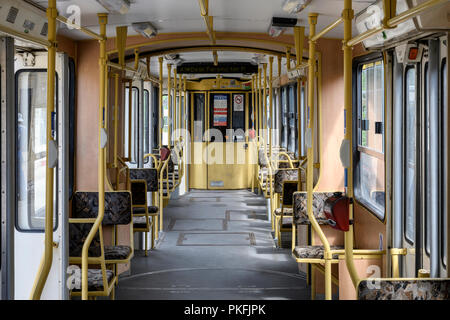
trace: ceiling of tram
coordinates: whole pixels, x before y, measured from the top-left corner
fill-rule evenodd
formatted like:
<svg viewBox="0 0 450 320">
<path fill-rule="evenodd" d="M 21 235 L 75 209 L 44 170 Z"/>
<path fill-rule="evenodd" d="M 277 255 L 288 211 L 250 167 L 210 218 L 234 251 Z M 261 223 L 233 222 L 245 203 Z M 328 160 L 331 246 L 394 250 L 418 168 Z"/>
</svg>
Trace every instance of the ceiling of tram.
<svg viewBox="0 0 450 320">
<path fill-rule="evenodd" d="M 298 14 L 290 14 L 283 11 L 282 7 L 284 0 L 209 0 L 209 15 L 214 18 L 213 28 L 217 39 L 217 46 L 246 46 L 248 50 L 232 51 L 217 51 L 219 62 L 267 62 L 267 55 L 253 52 L 251 48 L 274 49 L 273 45 L 278 43 L 277 52 L 282 53 L 285 49 L 286 37 L 269 37 L 268 32 L 272 17 L 298 18 L 298 25 L 305 26 L 305 34 L 309 33 L 307 19 L 309 12 L 319 12 L 317 30 L 321 30 L 339 17 L 343 8 L 344 0 L 314 0 L 302 11 Z M 109 14 L 107 29 L 107 37 L 112 38 L 116 36 L 116 26 L 130 26 L 134 22 L 150 21 L 158 32 L 158 39 L 162 36 L 167 38 L 180 34 L 186 33 L 185 37 L 180 38 L 175 42 L 159 42 L 151 43 L 151 38 L 148 46 L 141 47 L 139 52 L 146 52 L 187 47 L 203 46 L 211 44 L 206 39 L 202 41 L 189 40 L 192 35 L 206 35 L 205 23 L 200 13 L 200 8 L 198 0 L 130 0 L 131 6 L 127 14 Z M 106 11 L 96 0 L 57 0 L 57 7 L 60 15 L 69 17 L 75 8 L 79 8 L 81 25 L 97 33 L 99 32 L 97 13 Z M 193 52 L 180 52 L 177 59 L 172 60 L 168 56 L 164 61 L 163 77 L 167 76 L 166 63 L 177 65 L 183 62 L 214 62 L 211 50 L 205 49 L 205 51 L 197 50 Z M 236 35 L 245 33 L 255 35 L 263 35 L 267 39 L 273 39 L 273 43 L 267 47 L 267 42 L 252 43 L 237 39 L 226 39 L 228 34 Z M 71 29 L 64 25 L 60 24 L 58 33 L 75 40 L 90 39 L 84 33 Z M 374 0 L 353 0 L 353 7 L 356 14 L 371 4 Z M 325 36 L 329 38 L 341 38 L 343 32 L 341 24 Z M 158 77 L 159 64 L 158 60 L 154 56 L 151 60 L 151 74 Z M 26 0 L 44 8 L 47 7 L 48 0 Z M 286 73 L 286 59 L 282 58 L 282 74 Z M 131 26 L 128 30 L 129 37 L 137 34 Z M 273 74 L 278 74 L 278 65 L 275 58 Z M 292 28 L 287 28 L 284 34 L 293 34 Z"/>
<path fill-rule="evenodd" d="M 309 12 L 315 12 L 319 13 L 317 29 L 320 30 L 340 17 L 343 6 L 344 0 L 312 0 L 306 9 L 297 14 L 289 14 L 283 11 L 282 6 L 284 0 L 209 0 L 209 15 L 214 17 L 214 30 L 226 32 L 246 32 L 267 33 L 273 16 L 280 17 L 296 18 L 300 19 L 299 25 L 304 25 L 308 35 L 307 17 Z M 131 7 L 128 13 L 124 15 L 116 14 L 110 14 L 107 30 L 107 37 L 115 37 L 115 26 L 129 25 L 133 22 L 146 21 L 151 21 L 159 33 L 200 32 L 205 32 L 205 25 L 200 13 L 198 0 L 131 0 Z M 70 16 L 72 5 L 79 6 L 81 13 L 81 25 L 98 33 L 98 24 L 97 13 L 106 11 L 96 0 L 57 0 L 57 7 L 61 15 Z M 69 30 L 65 27 L 59 32 L 74 39 L 88 39 L 85 35 L 75 30 Z M 370 5 L 374 0 L 353 0 L 353 7 L 356 13 Z M 342 25 L 329 33 L 326 37 L 337 38 L 342 38 Z M 47 0 L 30 0 L 41 7 L 47 7 Z M 130 28 L 129 35 L 137 34 Z M 289 29 L 286 33 L 293 33 Z"/>
</svg>

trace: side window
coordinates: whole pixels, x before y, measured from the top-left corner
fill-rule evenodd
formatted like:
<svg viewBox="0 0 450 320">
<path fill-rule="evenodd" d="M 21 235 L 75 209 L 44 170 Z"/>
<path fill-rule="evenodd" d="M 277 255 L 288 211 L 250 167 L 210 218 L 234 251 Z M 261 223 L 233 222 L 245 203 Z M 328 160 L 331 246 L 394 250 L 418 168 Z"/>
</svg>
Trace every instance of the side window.
<svg viewBox="0 0 450 320">
<path fill-rule="evenodd" d="M 45 187 L 46 180 L 47 108 L 47 69 L 40 69 L 28 70 L 24 69 L 16 72 L 16 155 L 17 159 L 16 172 L 16 229 L 23 231 L 43 231 L 45 222 Z M 58 79 L 56 75 L 55 90 L 55 110 L 58 102 Z M 57 210 L 54 210 L 54 217 L 53 224 L 55 229 L 57 224 Z M 55 139 L 57 133 L 55 129 L 53 133 Z M 56 112 L 53 118 L 56 124 Z M 56 191 L 56 174 L 54 187 Z"/>
<path fill-rule="evenodd" d="M 288 147 L 288 119 L 287 98 L 287 87 L 283 87 L 281 92 L 281 96 L 282 114 L 281 113 L 282 119 L 281 124 L 282 128 L 281 145 L 284 149 Z"/>
<path fill-rule="evenodd" d="M 71 198 L 74 191 L 74 184 L 75 152 L 75 136 L 76 116 L 75 95 L 76 91 L 75 86 L 76 81 L 75 76 L 76 76 L 75 67 L 75 61 L 71 58 L 69 58 L 69 120 L 69 180 L 69 197 Z"/>
<path fill-rule="evenodd" d="M 150 98 L 149 91 L 145 89 L 144 88 L 143 95 L 143 110 L 144 120 L 143 118 L 144 126 L 144 133 L 143 141 L 144 155 L 149 153 L 150 137 L 150 117 L 149 113 L 150 103 L 149 105 Z M 144 160 L 144 163 L 147 163 L 149 161 L 149 157 Z"/>
<path fill-rule="evenodd" d="M 124 128 L 125 150 L 126 157 L 128 158 L 130 163 L 135 164 L 137 163 L 137 135 L 138 123 L 137 119 L 139 102 L 139 89 L 135 87 L 132 88 L 131 124 L 131 131 L 129 125 L 130 121 L 129 120 L 130 113 L 129 106 L 129 89 L 130 88 L 126 87 L 125 92 L 125 124 Z M 129 135 L 131 132 L 131 148 L 129 148 Z M 131 151 L 131 155 L 127 154 L 130 149 Z"/>
<path fill-rule="evenodd" d="M 296 85 L 293 85 L 289 86 L 289 132 L 289 146 L 288 150 L 297 153 L 298 145 L 297 140 L 298 136 L 297 127 L 297 108 Z"/>
<path fill-rule="evenodd" d="M 169 112 L 168 105 L 168 95 L 166 94 L 167 95 L 163 95 L 163 104 L 162 108 L 163 114 L 163 121 L 162 140 L 162 145 L 168 145 L 168 120 L 169 122 L 168 116 Z"/>
<path fill-rule="evenodd" d="M 157 147 L 159 143 L 158 138 L 159 140 L 159 88 L 155 86 L 152 86 L 152 93 L 151 97 L 152 101 L 152 123 L 153 145 L 155 149 Z"/>
<path fill-rule="evenodd" d="M 299 117 L 301 117 L 301 125 L 300 132 L 302 132 L 301 137 L 301 149 L 299 152 L 299 156 L 306 156 L 305 136 L 306 128 L 306 107 L 307 103 L 306 102 L 305 85 L 303 83 L 300 90 L 300 97 L 301 101 L 300 108 L 300 113 Z"/>
<path fill-rule="evenodd" d="M 416 200 L 416 175 L 417 171 L 416 160 L 417 128 L 416 130 L 417 114 L 416 69 L 413 67 L 409 67 L 406 71 L 405 94 L 405 111 L 404 115 L 405 119 L 405 139 L 405 164 L 404 168 L 405 172 L 405 184 L 404 188 L 405 196 L 405 221 L 404 225 L 405 229 L 405 237 L 409 242 L 414 243 L 415 235 Z"/>
<path fill-rule="evenodd" d="M 355 195 L 356 199 L 371 210 L 379 219 L 383 220 L 385 215 L 385 172 L 384 149 L 384 85 L 383 81 L 384 77 L 382 60 L 371 62 L 358 65 L 357 80 L 357 86 L 358 90 L 357 95 L 357 114 L 358 118 L 355 124 L 357 127 L 357 139 L 356 152 L 358 161 L 355 161 Z"/>
</svg>

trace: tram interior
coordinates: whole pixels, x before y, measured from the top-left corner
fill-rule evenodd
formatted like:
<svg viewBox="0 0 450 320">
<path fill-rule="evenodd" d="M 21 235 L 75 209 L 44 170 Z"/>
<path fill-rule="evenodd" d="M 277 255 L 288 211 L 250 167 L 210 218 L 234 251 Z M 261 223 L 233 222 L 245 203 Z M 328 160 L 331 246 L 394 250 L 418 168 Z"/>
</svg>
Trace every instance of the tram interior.
<svg viewBox="0 0 450 320">
<path fill-rule="evenodd" d="M 3 0 L 0 5 L 1 183 L 1 300 L 90 300 L 94 299 L 181 300 L 449 300 L 449 155 L 448 69 L 450 1 L 444 0 L 87 0 Z"/>
</svg>

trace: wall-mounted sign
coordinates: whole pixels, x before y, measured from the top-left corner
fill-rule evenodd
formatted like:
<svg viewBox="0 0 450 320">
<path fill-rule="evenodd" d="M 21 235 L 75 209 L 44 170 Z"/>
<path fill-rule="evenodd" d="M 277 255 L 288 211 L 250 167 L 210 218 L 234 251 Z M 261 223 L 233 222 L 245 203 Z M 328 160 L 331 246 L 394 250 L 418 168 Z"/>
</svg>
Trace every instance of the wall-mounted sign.
<svg viewBox="0 0 450 320">
<path fill-rule="evenodd" d="M 217 127 L 220 126 L 227 126 L 227 121 L 228 95 L 215 95 L 214 97 L 213 120 L 213 126 Z"/>
<path fill-rule="evenodd" d="M 244 111 L 244 95 L 242 94 L 235 94 L 233 98 L 233 111 Z"/>
</svg>

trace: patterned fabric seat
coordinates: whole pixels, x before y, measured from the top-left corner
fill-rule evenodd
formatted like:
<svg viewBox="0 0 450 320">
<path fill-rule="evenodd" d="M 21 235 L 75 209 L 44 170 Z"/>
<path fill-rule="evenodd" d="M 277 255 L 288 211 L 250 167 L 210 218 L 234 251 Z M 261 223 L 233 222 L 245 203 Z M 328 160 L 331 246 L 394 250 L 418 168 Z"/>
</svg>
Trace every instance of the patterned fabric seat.
<svg viewBox="0 0 450 320">
<path fill-rule="evenodd" d="M 102 270 L 100 269 L 88 269 L 88 291 L 103 291 L 103 281 Z M 75 271 L 73 275 L 75 284 L 76 283 L 80 283 L 81 285 L 81 269 L 75 269 Z M 107 283 L 108 282 L 109 284 L 112 280 L 114 276 L 114 274 L 112 270 L 106 270 Z M 75 288 L 71 291 L 81 291 L 81 288 L 77 289 L 78 288 Z"/>
<path fill-rule="evenodd" d="M 286 216 L 292 216 L 293 212 L 293 208 L 284 208 L 284 210 L 283 214 Z M 281 208 L 276 208 L 274 212 L 275 215 L 280 216 L 281 214 Z"/>
<path fill-rule="evenodd" d="M 133 214 L 145 214 L 145 208 L 141 207 L 135 207 L 137 208 L 133 208 Z M 157 206 L 148 206 L 148 212 L 149 214 L 156 213 L 160 210 L 159 209 Z M 134 223 L 134 218 L 133 221 Z"/>
<path fill-rule="evenodd" d="M 262 180 L 264 179 L 264 181 L 267 177 L 268 173 L 268 169 L 266 168 L 261 168 L 259 172 L 259 179 Z"/>
<path fill-rule="evenodd" d="M 450 300 L 450 279 L 425 279 L 368 279 L 360 281 L 357 292 L 359 300 Z"/>
<path fill-rule="evenodd" d="M 303 259 L 324 259 L 324 247 L 322 246 L 296 246 L 294 250 L 295 253 L 298 258 Z M 330 246 L 331 250 L 337 250 L 344 249 L 344 247 L 342 246 Z M 333 254 L 332 258 L 334 259 L 338 259 L 338 254 Z"/>
<path fill-rule="evenodd" d="M 274 178 L 274 191 L 277 193 L 281 194 L 284 181 L 297 181 L 298 179 L 298 169 L 281 169 L 276 171 Z"/>
<path fill-rule="evenodd" d="M 144 216 L 139 216 L 137 217 L 133 217 L 133 227 L 136 228 L 141 229 L 145 229 L 147 228 L 146 217 Z M 149 217 L 149 223 L 151 218 L 152 217 Z"/>
<path fill-rule="evenodd" d="M 118 192 L 105 192 L 105 206 L 104 217 L 102 223 L 104 225 L 125 225 L 131 223 L 131 194 L 127 191 L 122 191 Z M 96 218 L 98 214 L 98 192 L 77 192 L 73 195 L 72 204 L 72 218 Z"/>
<path fill-rule="evenodd" d="M 307 192 L 294 192 L 294 220 L 296 224 L 303 225 L 309 225 L 310 223 L 307 213 Z M 319 224 L 324 225 L 328 224 L 328 220 L 323 210 L 324 204 L 327 199 L 332 196 L 334 192 L 313 192 L 313 213 L 316 219 Z"/>
<path fill-rule="evenodd" d="M 287 228 L 292 228 L 292 224 L 293 218 L 288 216 L 283 216 L 281 227 L 286 229 Z"/>
<path fill-rule="evenodd" d="M 159 184 L 158 183 L 158 178 L 157 169 L 151 168 L 134 168 L 129 170 L 129 174 L 130 180 L 145 180 L 147 184 L 147 192 L 154 192 L 158 191 Z M 133 196 L 134 198 L 134 194 L 133 192 Z"/>
<path fill-rule="evenodd" d="M 104 250 L 105 260 L 124 260 L 128 258 L 131 253 L 131 247 L 127 246 L 120 245 L 118 246 L 104 246 Z"/>
</svg>

